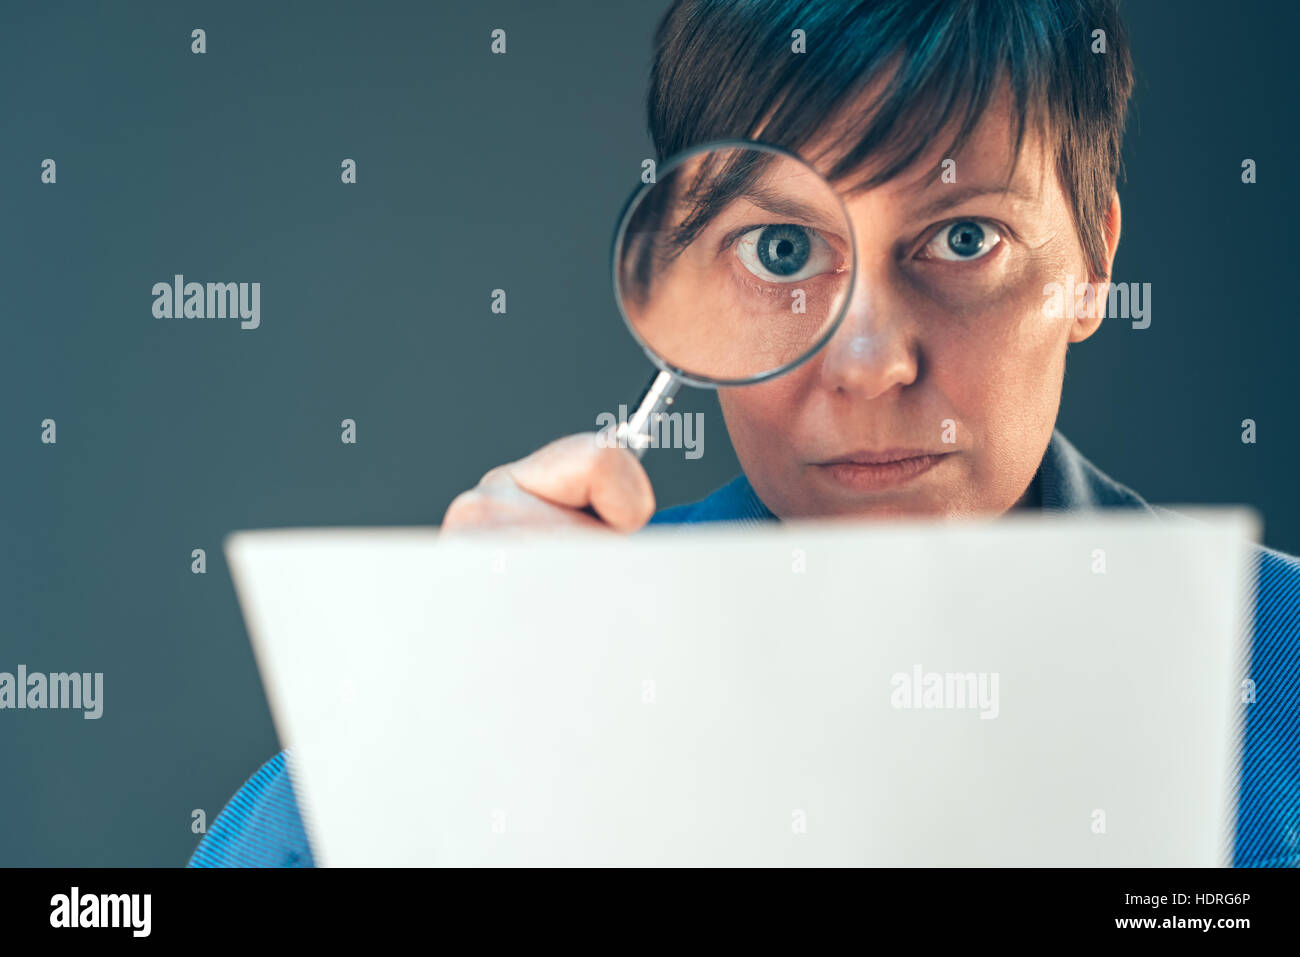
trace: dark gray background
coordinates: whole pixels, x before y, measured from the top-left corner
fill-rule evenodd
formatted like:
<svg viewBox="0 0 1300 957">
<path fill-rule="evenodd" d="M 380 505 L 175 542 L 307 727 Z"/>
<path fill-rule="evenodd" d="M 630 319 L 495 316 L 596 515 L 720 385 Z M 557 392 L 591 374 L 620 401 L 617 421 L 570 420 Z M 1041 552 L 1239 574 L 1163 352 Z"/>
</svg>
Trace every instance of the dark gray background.
<svg viewBox="0 0 1300 957">
<path fill-rule="evenodd" d="M 236 788 L 278 747 L 220 546 L 231 529 L 288 525 L 431 524 L 482 472 L 633 400 L 651 369 L 619 323 L 606 272 L 614 218 L 651 153 L 642 107 L 653 28 L 666 4 L 641 0 L 551 3 L 7 3 L 0 31 L 0 228 L 4 236 L 3 547 L 0 553 L 0 671 L 104 671 L 105 717 L 87 722 L 76 712 L 0 711 L 0 865 L 179 865 L 191 854 L 190 810 L 204 808 L 210 825 Z M 1142 332 L 1114 320 L 1071 352 L 1059 427 L 1100 467 L 1156 503 L 1247 502 L 1263 511 L 1269 545 L 1300 552 L 1293 358 L 1300 344 L 1293 287 L 1295 104 L 1293 4 L 1141 1 L 1127 4 L 1140 78 L 1126 148 L 1123 237 L 1114 280 L 1153 284 L 1153 323 Z M 179 272 L 193 280 L 262 282 L 262 328 L 243 332 L 234 321 L 153 319 L 151 286 Z M 661 505 L 697 499 L 737 473 L 712 395 L 691 392 L 685 407 L 706 412 L 705 456 L 694 462 L 666 450 L 647 459 Z M 489 31 L 508 30 L 508 54 L 489 54 Z M 207 548 L 208 574 L 190 574 L 190 549 Z M 358 185 L 339 183 L 342 158 L 359 161 Z M 359 444 L 340 444 L 339 421 L 357 419 Z M 39 444 L 39 422 L 57 419 L 58 445 Z M 58 185 L 40 184 L 40 160 L 57 159 Z M 1259 444 L 1242 445 L 1238 423 L 1257 419 Z M 208 54 L 190 54 L 190 30 L 207 29 Z M 507 289 L 508 314 L 489 312 L 490 290 Z M 1259 162 L 1259 183 L 1240 183 L 1242 158 Z"/>
</svg>

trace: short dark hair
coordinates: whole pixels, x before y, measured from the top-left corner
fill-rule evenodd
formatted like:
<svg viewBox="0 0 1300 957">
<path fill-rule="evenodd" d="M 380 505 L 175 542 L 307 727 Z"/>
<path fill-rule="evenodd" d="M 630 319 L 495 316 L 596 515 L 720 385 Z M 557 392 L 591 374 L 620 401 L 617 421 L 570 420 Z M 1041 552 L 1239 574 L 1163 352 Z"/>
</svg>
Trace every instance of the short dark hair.
<svg viewBox="0 0 1300 957">
<path fill-rule="evenodd" d="M 1003 82 L 1011 92 L 1017 157 L 1030 123 L 1055 141 L 1057 172 L 1074 212 L 1076 230 L 1094 276 L 1108 278 L 1104 219 L 1121 170 L 1121 144 L 1134 75 L 1127 37 L 1114 0 L 675 0 L 658 26 L 647 105 L 649 130 L 660 160 L 709 140 L 747 138 L 761 127 L 763 141 L 795 152 L 826 133 L 826 123 L 878 79 L 885 81 L 874 103 L 842 134 L 830 178 L 837 186 L 872 160 L 876 171 L 846 192 L 872 188 L 898 175 L 933 145 L 937 130 L 955 129 L 950 154 L 966 141 Z M 809 53 L 792 54 L 792 33 L 804 30 Z M 1096 30 L 1104 31 L 1105 53 L 1093 52 Z"/>
</svg>

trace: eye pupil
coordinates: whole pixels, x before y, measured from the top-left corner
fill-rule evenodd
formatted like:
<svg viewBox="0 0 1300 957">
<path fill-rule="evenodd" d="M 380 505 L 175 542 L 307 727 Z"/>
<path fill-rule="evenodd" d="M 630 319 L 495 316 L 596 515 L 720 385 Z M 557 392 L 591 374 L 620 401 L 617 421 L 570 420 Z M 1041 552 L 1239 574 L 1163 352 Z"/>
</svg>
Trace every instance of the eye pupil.
<svg viewBox="0 0 1300 957">
<path fill-rule="evenodd" d="M 984 232 L 978 224 L 973 222 L 962 222 L 952 225 L 948 235 L 948 243 L 953 252 L 965 256 L 970 256 L 979 252 L 984 244 Z"/>
<path fill-rule="evenodd" d="M 806 265 L 811 253 L 811 242 L 805 229 L 792 225 L 775 225 L 766 227 L 760 235 L 756 245 L 759 258 L 764 268 L 777 275 L 786 276 L 796 273 Z"/>
</svg>

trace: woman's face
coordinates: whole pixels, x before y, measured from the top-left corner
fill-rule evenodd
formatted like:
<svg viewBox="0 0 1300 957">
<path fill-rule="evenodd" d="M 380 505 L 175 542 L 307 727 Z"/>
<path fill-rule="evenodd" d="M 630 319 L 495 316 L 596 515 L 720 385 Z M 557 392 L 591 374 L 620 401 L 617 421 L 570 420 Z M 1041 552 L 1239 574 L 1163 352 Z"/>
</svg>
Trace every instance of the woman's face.
<svg viewBox="0 0 1300 957">
<path fill-rule="evenodd" d="M 722 411 L 741 465 L 759 497 L 780 518 L 1000 513 L 1022 501 L 1050 439 L 1058 411 L 1067 345 L 1091 336 L 1101 319 L 1045 316 L 1045 284 L 1090 278 L 1069 205 L 1054 168 L 1054 155 L 1028 132 L 1014 176 L 1007 186 L 1012 160 L 1011 117 L 1004 101 L 990 109 L 955 161 L 955 182 L 943 181 L 942 153 L 931 152 L 895 180 L 845 200 L 857 243 L 858 271 L 841 326 L 821 352 L 791 372 L 761 384 L 719 390 Z M 928 455 L 933 457 L 894 465 L 869 465 L 864 460 Z M 1118 239 L 1118 201 L 1110 212 L 1110 256 Z M 814 146 L 803 153 L 825 174 Z"/>
</svg>

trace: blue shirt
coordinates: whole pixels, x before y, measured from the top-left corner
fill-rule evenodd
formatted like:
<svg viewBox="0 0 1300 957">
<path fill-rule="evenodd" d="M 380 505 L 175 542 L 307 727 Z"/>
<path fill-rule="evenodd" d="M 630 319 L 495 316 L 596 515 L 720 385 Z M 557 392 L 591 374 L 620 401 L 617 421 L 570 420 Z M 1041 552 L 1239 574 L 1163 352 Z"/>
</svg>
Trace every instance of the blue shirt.
<svg viewBox="0 0 1300 957">
<path fill-rule="evenodd" d="M 1255 700 L 1245 705 L 1244 746 L 1237 795 L 1237 827 L 1232 864 L 1239 867 L 1300 866 L 1300 559 L 1263 546 L 1255 550 L 1257 581 L 1250 678 L 1255 684 Z M 188 866 L 255 866 L 306 867 L 315 866 L 296 803 L 286 763 L 287 751 L 282 751 L 266 763 L 239 789 L 196 848 Z M 1050 511 L 1111 507 L 1139 509 L 1157 519 L 1175 514 L 1144 501 L 1135 491 L 1107 477 L 1072 446 L 1059 431 L 1054 431 L 1030 490 L 1029 505 Z M 751 524 L 777 520 L 742 475 L 698 503 L 660 510 L 650 524 L 686 524 L 721 521 Z"/>
</svg>

